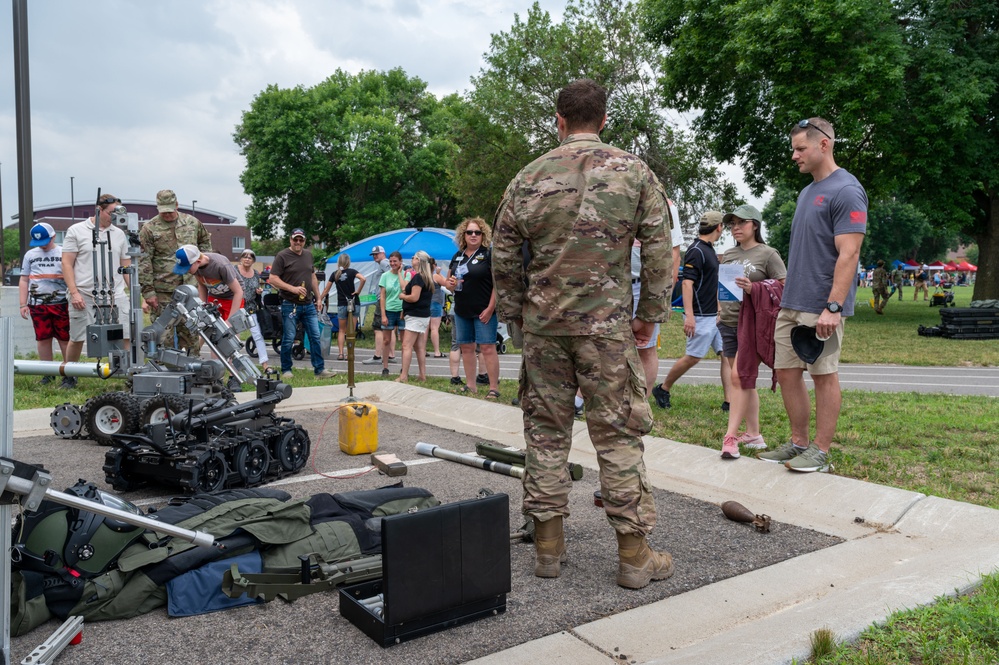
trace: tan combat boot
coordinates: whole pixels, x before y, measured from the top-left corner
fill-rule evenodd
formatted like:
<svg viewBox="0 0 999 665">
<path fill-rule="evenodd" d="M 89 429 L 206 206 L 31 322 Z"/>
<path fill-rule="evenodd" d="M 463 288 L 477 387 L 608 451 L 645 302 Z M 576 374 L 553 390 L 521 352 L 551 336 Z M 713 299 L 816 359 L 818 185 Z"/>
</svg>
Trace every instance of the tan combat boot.
<svg viewBox="0 0 999 665">
<path fill-rule="evenodd" d="M 633 589 L 639 589 L 648 585 L 651 580 L 661 580 L 669 578 L 674 572 L 674 567 L 671 555 L 666 552 L 656 552 L 650 548 L 645 537 L 633 534 L 625 534 L 617 533 L 619 560 L 619 569 L 617 577 L 617 584 L 623 587 Z"/>
<path fill-rule="evenodd" d="M 532 516 L 535 528 L 534 538 L 536 554 L 535 576 L 545 578 L 557 578 L 560 574 L 560 564 L 566 561 L 567 557 L 563 529 L 563 518 L 559 516 L 543 522 Z"/>
</svg>

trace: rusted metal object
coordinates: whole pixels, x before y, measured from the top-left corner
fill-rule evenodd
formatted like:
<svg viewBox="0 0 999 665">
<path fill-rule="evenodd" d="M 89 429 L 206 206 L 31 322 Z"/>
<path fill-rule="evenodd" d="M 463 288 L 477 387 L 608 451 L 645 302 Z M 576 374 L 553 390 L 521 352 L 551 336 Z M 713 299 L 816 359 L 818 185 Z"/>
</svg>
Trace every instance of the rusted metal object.
<svg viewBox="0 0 999 665">
<path fill-rule="evenodd" d="M 766 533 L 770 531 L 771 519 L 768 515 L 758 515 L 753 513 L 747 508 L 740 503 L 733 501 L 726 501 L 721 506 L 722 511 L 727 518 L 734 521 L 748 523 L 752 524 L 759 532 Z"/>
</svg>

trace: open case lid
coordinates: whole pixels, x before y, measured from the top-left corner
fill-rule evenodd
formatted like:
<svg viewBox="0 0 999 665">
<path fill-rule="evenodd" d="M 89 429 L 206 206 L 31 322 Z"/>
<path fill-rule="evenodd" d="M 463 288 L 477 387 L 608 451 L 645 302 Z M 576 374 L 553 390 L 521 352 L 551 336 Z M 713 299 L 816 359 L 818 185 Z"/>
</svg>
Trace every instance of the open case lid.
<svg viewBox="0 0 999 665">
<path fill-rule="evenodd" d="M 398 624 L 461 605 L 508 593 L 511 588 L 509 509 L 509 500 L 506 494 L 494 494 L 485 497 L 447 504 L 409 514 L 393 515 L 382 519 L 383 586 L 386 624 Z"/>
</svg>

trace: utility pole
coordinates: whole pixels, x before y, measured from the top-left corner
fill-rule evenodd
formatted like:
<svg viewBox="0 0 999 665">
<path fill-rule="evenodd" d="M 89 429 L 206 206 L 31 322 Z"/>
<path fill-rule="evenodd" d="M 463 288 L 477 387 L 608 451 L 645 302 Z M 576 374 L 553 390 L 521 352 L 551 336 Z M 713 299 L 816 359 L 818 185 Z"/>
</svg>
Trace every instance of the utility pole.
<svg viewBox="0 0 999 665">
<path fill-rule="evenodd" d="M 20 243 L 21 257 L 26 252 L 30 227 L 33 225 L 33 198 L 30 117 L 30 93 L 28 55 L 27 0 L 12 0 L 13 5 L 15 90 L 18 187 Z"/>
<path fill-rule="evenodd" d="M 71 209 L 72 223 L 76 223 L 75 214 L 75 205 L 74 182 L 74 177 L 72 176 L 70 177 L 71 185 Z"/>
</svg>

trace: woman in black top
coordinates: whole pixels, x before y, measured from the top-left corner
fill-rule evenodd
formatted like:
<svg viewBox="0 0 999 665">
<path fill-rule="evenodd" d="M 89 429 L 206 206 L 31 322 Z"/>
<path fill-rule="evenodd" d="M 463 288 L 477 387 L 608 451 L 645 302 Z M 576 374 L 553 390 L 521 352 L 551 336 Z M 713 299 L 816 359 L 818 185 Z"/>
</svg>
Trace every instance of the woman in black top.
<svg viewBox="0 0 999 665">
<path fill-rule="evenodd" d="M 348 301 L 353 301 L 353 312 L 355 323 L 358 319 L 360 312 L 358 296 L 362 289 L 366 280 L 358 271 L 350 267 L 350 257 L 344 252 L 338 258 L 338 268 L 327 284 L 320 298 L 320 308 L 325 308 L 326 298 L 335 283 L 337 294 L 338 344 L 339 353 L 337 360 L 345 360 L 344 348 L 348 321 Z"/>
<path fill-rule="evenodd" d="M 426 380 L 426 334 L 429 326 L 431 310 L 430 305 L 434 289 L 429 255 L 421 250 L 416 252 L 412 259 L 412 272 L 408 281 L 404 278 L 402 292 L 399 297 L 403 302 L 403 309 L 405 326 L 402 343 L 402 363 L 400 375 L 395 381 L 404 383 L 408 381 L 408 375 L 415 348 L 419 370 L 418 380 L 422 382 Z"/>
<path fill-rule="evenodd" d="M 451 260 L 447 278 L 440 278 L 439 282 L 454 292 L 454 319 L 453 334 L 461 350 L 466 382 L 461 392 L 476 392 L 476 344 L 483 359 L 489 380 L 489 390 L 485 399 L 496 400 L 500 395 L 498 390 L 499 362 L 496 346 L 498 322 L 495 312 L 496 296 L 491 270 L 491 229 L 482 218 L 469 218 L 462 221 L 457 228 L 456 234 L 459 250 Z"/>
</svg>

